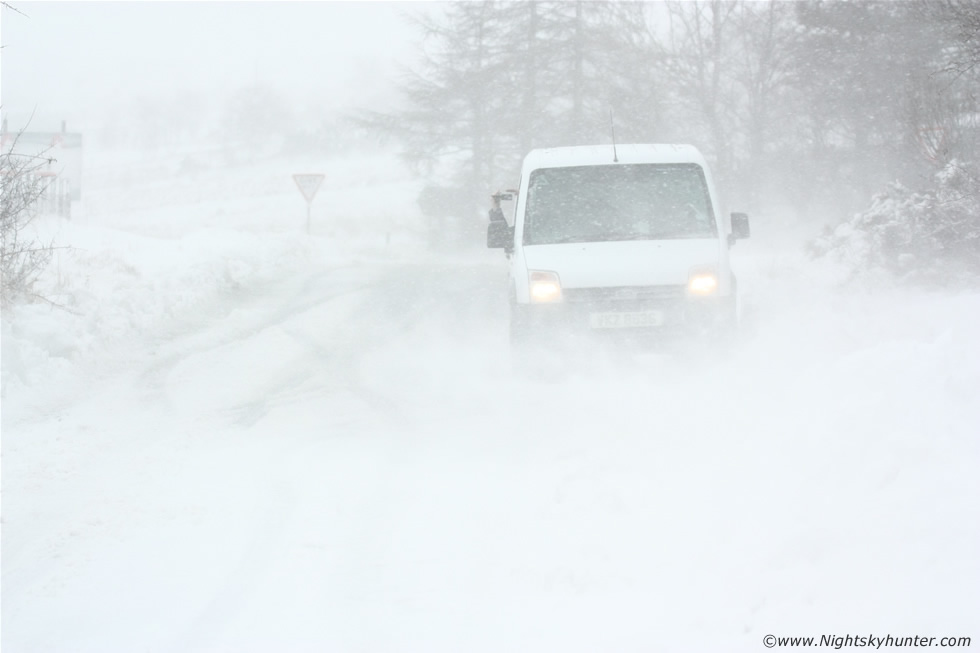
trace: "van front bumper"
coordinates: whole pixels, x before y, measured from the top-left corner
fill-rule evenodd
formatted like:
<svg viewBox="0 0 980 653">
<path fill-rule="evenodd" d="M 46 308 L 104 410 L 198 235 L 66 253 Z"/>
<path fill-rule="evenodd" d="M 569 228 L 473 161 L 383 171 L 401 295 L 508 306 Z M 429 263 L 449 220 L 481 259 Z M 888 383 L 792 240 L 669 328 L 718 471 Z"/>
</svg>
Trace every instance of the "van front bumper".
<svg viewBox="0 0 980 653">
<path fill-rule="evenodd" d="M 662 340 L 669 337 L 705 336 L 733 329 L 735 322 L 734 298 L 730 296 L 700 297 L 689 295 L 685 286 L 651 286 L 647 287 L 630 287 L 563 289 L 562 301 L 548 304 L 512 304 L 511 324 L 513 337 L 539 339 L 545 342 L 556 342 L 566 338 L 577 338 L 587 336 L 609 339 L 641 340 L 645 339 Z"/>
</svg>

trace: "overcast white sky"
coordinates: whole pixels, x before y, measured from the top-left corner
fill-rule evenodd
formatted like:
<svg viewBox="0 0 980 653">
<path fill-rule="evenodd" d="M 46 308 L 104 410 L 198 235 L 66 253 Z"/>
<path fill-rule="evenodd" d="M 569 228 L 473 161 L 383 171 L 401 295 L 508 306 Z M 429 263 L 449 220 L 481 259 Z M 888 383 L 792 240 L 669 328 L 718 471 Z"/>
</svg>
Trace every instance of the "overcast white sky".
<svg viewBox="0 0 980 653">
<path fill-rule="evenodd" d="M 33 129 L 47 129 L 67 118 L 77 130 L 95 123 L 108 105 L 120 106 L 139 98 L 159 98 L 188 91 L 223 97 L 227 92 L 253 82 L 269 83 L 292 101 L 307 101 L 314 96 L 333 106 L 372 97 L 390 84 L 398 61 L 405 62 L 416 50 L 417 32 L 408 25 L 405 13 L 435 8 L 435 3 L 379 2 L 27 2 L 9 1 L 26 16 L 4 7 L 0 27 L 4 47 L 0 56 L 3 113 L 11 118 L 11 129 L 37 109 Z"/>
</svg>

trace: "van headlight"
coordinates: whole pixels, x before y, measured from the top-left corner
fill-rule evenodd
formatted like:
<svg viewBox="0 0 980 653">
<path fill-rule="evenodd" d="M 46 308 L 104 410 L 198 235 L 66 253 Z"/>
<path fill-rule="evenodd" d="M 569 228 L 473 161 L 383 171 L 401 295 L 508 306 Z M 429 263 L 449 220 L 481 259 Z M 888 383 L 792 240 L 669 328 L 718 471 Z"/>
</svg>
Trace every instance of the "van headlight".
<svg viewBox="0 0 980 653">
<path fill-rule="evenodd" d="M 539 303 L 547 303 L 560 302 L 562 298 L 561 285 L 557 273 L 549 271 L 529 271 L 529 293 L 532 302 Z"/>
<path fill-rule="evenodd" d="M 719 286 L 718 274 L 713 270 L 703 268 L 691 270 L 687 286 L 689 294 L 700 296 L 707 296 L 717 293 Z"/>
</svg>

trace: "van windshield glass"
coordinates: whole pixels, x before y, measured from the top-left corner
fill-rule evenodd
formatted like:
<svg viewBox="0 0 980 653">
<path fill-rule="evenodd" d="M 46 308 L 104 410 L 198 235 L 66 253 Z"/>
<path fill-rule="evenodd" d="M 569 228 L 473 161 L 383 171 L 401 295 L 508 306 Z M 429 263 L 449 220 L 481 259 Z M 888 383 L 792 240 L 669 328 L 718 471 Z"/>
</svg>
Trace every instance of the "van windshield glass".
<svg viewBox="0 0 980 653">
<path fill-rule="evenodd" d="M 717 237 L 717 230 L 703 172 L 698 164 L 624 164 L 540 169 L 531 172 L 528 190 L 523 239 L 525 245 L 581 242 L 699 238 Z"/>
</svg>

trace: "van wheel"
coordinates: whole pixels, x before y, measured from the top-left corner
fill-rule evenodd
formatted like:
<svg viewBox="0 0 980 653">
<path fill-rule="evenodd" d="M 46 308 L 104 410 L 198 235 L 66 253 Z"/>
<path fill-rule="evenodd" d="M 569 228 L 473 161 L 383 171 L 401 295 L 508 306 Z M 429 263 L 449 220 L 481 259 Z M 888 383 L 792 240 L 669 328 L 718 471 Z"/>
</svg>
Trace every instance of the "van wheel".
<svg viewBox="0 0 980 653">
<path fill-rule="evenodd" d="M 510 325 L 510 348 L 512 367 L 514 371 L 522 371 L 527 369 L 529 362 L 535 358 L 537 346 L 536 348 L 533 335 L 530 325 L 512 318 Z"/>
<path fill-rule="evenodd" d="M 527 309 L 513 302 L 512 301 L 510 311 L 510 321 L 509 325 L 510 335 L 510 340 L 512 349 L 516 346 L 526 346 L 529 342 L 531 338 L 531 325 Z"/>
<path fill-rule="evenodd" d="M 510 341 L 511 369 L 514 374 L 527 380 L 540 381 L 554 381 L 561 378 L 563 369 L 561 352 L 549 343 L 539 325 L 532 324 L 526 311 L 517 305 L 512 305 L 510 326 Z"/>
</svg>

